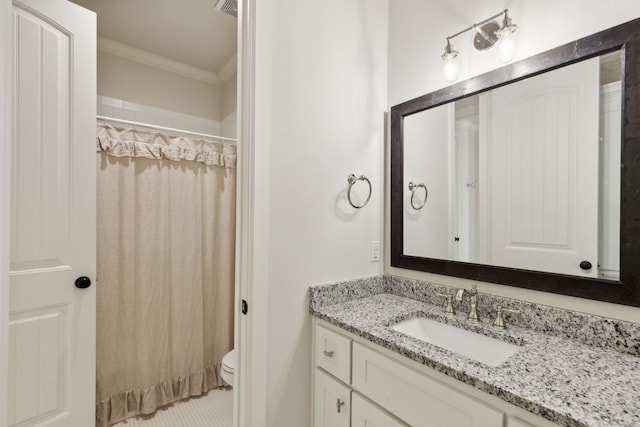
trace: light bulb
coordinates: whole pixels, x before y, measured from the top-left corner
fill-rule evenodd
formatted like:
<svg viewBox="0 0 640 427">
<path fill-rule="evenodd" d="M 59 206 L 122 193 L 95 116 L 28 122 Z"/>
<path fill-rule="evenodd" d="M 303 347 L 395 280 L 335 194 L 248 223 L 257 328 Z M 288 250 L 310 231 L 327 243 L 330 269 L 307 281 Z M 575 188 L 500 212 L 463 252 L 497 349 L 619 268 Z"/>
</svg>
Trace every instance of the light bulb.
<svg viewBox="0 0 640 427">
<path fill-rule="evenodd" d="M 501 60 L 505 63 L 511 62 L 514 59 L 516 50 L 515 43 L 512 36 L 504 36 L 500 38 L 500 56 Z"/>
<path fill-rule="evenodd" d="M 515 56 L 515 43 L 513 39 L 513 34 L 518 30 L 518 26 L 514 24 L 508 15 L 508 11 L 504 10 L 504 19 L 501 28 L 496 33 L 500 41 L 500 58 L 505 63 L 512 61 Z"/>
<path fill-rule="evenodd" d="M 447 58 L 444 62 L 444 76 L 446 80 L 450 83 L 455 82 L 458 76 L 458 68 L 453 59 L 454 58 Z"/>
<path fill-rule="evenodd" d="M 450 83 L 454 82 L 457 79 L 458 73 L 457 67 L 453 60 L 457 57 L 458 53 L 453 47 L 451 43 L 449 38 L 447 38 L 447 45 L 445 46 L 445 50 L 441 58 L 444 62 L 444 76 L 446 80 Z"/>
</svg>

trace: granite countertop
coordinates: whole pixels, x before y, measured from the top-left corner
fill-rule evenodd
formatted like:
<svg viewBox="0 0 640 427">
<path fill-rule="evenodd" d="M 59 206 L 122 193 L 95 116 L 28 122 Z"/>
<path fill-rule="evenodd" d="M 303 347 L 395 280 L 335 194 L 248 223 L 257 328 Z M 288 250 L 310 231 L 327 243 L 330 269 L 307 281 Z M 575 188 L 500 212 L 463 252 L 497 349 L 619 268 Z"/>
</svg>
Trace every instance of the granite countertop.
<svg viewBox="0 0 640 427">
<path fill-rule="evenodd" d="M 542 417 L 563 426 L 640 426 L 640 357 L 612 349 L 595 347 L 575 340 L 508 324 L 507 329 L 501 330 L 491 326 L 492 319 L 485 316 L 480 322 L 466 320 L 466 312 L 452 316 L 444 313 L 441 306 L 386 292 L 383 288 L 363 292 L 351 287 L 348 293 L 332 300 L 326 286 L 321 289 L 312 287 L 311 314 L 343 329 L 400 354 Z M 519 345 L 523 348 L 498 367 L 490 367 L 474 360 L 392 330 L 388 326 L 415 315 L 426 317 Z"/>
</svg>

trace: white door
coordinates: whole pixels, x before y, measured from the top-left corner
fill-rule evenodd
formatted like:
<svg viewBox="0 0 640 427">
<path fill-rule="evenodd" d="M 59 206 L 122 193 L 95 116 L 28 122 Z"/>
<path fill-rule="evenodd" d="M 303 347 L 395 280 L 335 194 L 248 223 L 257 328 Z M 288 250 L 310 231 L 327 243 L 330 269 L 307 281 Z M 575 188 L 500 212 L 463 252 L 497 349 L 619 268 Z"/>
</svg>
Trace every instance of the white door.
<svg viewBox="0 0 640 427">
<path fill-rule="evenodd" d="M 14 78 L 11 181 L 11 195 L 9 359 L 9 426 L 50 426 L 85 427 L 94 425 L 95 414 L 95 283 L 83 290 L 75 286 L 76 280 L 83 276 L 88 279 L 77 281 L 81 286 L 95 280 L 95 185 L 96 33 L 95 14 L 65 0 L 22 0 L 14 2 L 13 12 Z"/>
<path fill-rule="evenodd" d="M 491 91 L 491 172 L 492 264 L 503 266 L 597 277 L 598 231 L 598 113 L 599 71 L 598 59 L 595 58 Z M 588 261 L 593 267 L 585 270 L 580 267 L 582 261 Z"/>
</svg>

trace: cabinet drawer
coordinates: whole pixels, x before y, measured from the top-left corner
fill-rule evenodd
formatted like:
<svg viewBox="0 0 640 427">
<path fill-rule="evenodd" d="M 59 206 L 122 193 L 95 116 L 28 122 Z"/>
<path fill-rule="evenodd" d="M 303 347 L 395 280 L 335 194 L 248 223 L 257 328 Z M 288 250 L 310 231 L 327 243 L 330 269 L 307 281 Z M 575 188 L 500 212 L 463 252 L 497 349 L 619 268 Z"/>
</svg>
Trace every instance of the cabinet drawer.
<svg viewBox="0 0 640 427">
<path fill-rule="evenodd" d="M 375 405 L 356 393 L 352 393 L 352 412 L 351 427 L 408 427 L 407 425 L 399 421 Z"/>
<path fill-rule="evenodd" d="M 510 417 L 508 417 L 507 422 L 507 427 L 534 427 L 534 426 L 528 423 L 516 418 Z"/>
<path fill-rule="evenodd" d="M 333 378 L 321 370 L 317 368 L 315 369 L 314 410 L 314 427 L 350 427 L 351 397 L 351 390 L 346 386 Z"/>
<path fill-rule="evenodd" d="M 315 357 L 316 365 L 322 368 L 336 377 L 345 383 L 350 385 L 351 375 L 351 340 L 318 324 L 316 328 L 315 349 Z"/>
<path fill-rule="evenodd" d="M 405 366 L 355 342 L 353 348 L 353 388 L 412 426 L 431 427 L 503 427 L 504 413 L 457 391 L 419 372 Z"/>
</svg>

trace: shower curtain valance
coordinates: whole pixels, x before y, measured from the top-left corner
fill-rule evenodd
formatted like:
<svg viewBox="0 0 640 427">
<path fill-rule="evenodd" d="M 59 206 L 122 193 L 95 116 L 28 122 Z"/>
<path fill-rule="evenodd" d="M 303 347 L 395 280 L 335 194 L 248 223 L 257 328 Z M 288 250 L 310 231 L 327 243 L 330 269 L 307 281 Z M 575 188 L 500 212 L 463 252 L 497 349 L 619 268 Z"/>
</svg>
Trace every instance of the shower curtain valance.
<svg viewBox="0 0 640 427">
<path fill-rule="evenodd" d="M 116 157 L 141 157 L 151 159 L 165 159 L 173 161 L 195 161 L 211 166 L 218 166 L 228 168 L 236 168 L 237 153 L 235 144 L 224 143 L 184 137 L 172 137 L 158 133 L 129 128 L 118 128 L 105 123 L 98 123 L 97 136 L 97 150 Z"/>
</svg>

